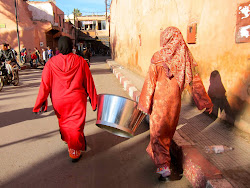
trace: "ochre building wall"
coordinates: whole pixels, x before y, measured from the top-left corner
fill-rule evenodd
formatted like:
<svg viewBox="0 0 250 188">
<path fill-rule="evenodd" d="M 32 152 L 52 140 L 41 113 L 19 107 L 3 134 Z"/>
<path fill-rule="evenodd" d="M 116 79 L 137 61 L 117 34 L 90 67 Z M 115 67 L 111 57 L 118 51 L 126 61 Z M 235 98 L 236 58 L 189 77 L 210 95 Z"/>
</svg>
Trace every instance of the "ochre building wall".
<svg viewBox="0 0 250 188">
<path fill-rule="evenodd" d="M 249 105 L 250 100 L 249 98 L 250 90 L 249 86 L 250 56 L 250 43 L 235 43 L 236 32 L 237 12 L 239 4 L 250 2 L 249 0 L 222 0 L 218 1 L 214 0 L 160 0 L 156 1 L 148 0 L 113 0 L 111 6 L 110 35 L 110 39 L 112 51 L 112 58 L 122 65 L 143 76 L 146 75 L 153 53 L 160 49 L 160 32 L 169 26 L 174 26 L 180 28 L 185 40 L 187 39 L 187 28 L 189 24 L 197 23 L 197 27 L 196 44 L 187 44 L 198 64 L 198 69 L 207 91 L 211 88 L 212 82 L 210 78 L 213 74 L 217 75 L 217 81 L 222 83 L 218 84 L 212 88 L 220 87 L 224 88 L 226 92 L 224 96 L 216 96 L 222 100 L 223 104 L 220 108 L 221 113 L 217 115 L 230 121 L 245 130 L 250 132 L 249 121 L 249 114 L 250 110 Z M 223 105 L 231 109 L 226 114 Z"/>
</svg>

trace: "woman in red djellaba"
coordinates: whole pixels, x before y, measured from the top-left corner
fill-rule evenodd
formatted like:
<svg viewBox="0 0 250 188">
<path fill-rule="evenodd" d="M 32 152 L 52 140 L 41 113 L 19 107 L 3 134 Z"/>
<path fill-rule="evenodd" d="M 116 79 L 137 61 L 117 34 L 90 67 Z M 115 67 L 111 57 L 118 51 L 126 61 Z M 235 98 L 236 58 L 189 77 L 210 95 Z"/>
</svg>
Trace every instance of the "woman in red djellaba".
<svg viewBox="0 0 250 188">
<path fill-rule="evenodd" d="M 61 37 L 58 42 L 58 46 L 60 54 L 51 58 L 46 64 L 43 70 L 41 84 L 35 105 L 32 112 L 39 112 L 41 108 L 43 111 L 47 111 L 47 98 L 50 93 L 51 99 L 55 113 L 58 119 L 60 130 L 62 140 L 68 144 L 68 149 L 69 155 L 73 163 L 79 160 L 81 156 L 81 151 L 86 151 L 86 144 L 83 129 L 84 129 L 86 112 L 87 99 L 88 95 L 89 97 L 93 111 L 97 109 L 97 95 L 94 82 L 90 71 L 87 62 L 81 57 L 72 53 L 72 40 L 68 37 Z"/>
<path fill-rule="evenodd" d="M 193 58 L 187 46 L 179 29 L 173 27 L 169 27 L 161 33 L 160 44 L 162 49 L 154 53 L 141 93 L 138 106 L 140 110 L 150 115 L 150 142 L 147 148 L 147 152 L 155 164 L 157 168 L 156 172 L 160 174 L 159 181 L 166 181 L 171 174 L 170 165 L 171 159 L 169 151 L 171 141 L 175 132 L 178 123 L 181 106 L 181 94 L 185 87 L 189 85 L 192 91 L 194 101 L 200 110 L 205 108 L 210 113 L 212 112 L 213 104 L 208 96 L 195 68 L 197 64 Z"/>
</svg>

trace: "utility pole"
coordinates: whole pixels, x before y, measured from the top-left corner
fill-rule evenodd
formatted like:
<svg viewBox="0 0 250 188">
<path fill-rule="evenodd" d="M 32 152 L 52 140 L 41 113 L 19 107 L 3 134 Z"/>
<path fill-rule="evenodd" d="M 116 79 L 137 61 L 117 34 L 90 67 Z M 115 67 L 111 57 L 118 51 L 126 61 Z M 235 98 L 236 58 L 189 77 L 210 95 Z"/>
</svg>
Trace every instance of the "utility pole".
<svg viewBox="0 0 250 188">
<path fill-rule="evenodd" d="M 107 0 L 105 0 L 106 12 L 106 21 L 107 19 Z"/>
<path fill-rule="evenodd" d="M 17 9 L 17 4 L 16 0 L 14 0 L 15 2 L 14 1 L 15 5 L 15 12 L 16 20 L 17 32 L 18 46 L 18 51 L 19 53 L 18 52 L 19 56 L 19 63 L 21 63 L 21 59 L 20 46 L 19 34 L 18 25 Z"/>
<path fill-rule="evenodd" d="M 77 40 L 77 32 L 76 34 L 77 30 L 76 25 L 76 21 L 75 16 L 76 18 L 75 8 L 74 11 L 74 19 L 75 33 L 75 45 L 73 46 L 76 46 Z"/>
</svg>

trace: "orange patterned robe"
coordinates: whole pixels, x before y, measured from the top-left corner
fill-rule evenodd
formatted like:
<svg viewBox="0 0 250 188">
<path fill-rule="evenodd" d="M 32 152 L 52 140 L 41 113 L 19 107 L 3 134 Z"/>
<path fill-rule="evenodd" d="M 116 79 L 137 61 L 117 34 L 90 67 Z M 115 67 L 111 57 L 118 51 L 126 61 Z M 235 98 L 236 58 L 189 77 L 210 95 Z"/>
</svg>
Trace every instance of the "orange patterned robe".
<svg viewBox="0 0 250 188">
<path fill-rule="evenodd" d="M 193 95 L 197 106 L 201 109 L 206 108 L 210 108 L 213 106 L 198 75 L 195 75 L 195 67 L 197 65 L 190 52 L 184 40 L 180 31 L 174 27 L 168 27 L 161 35 L 161 43 L 162 49 L 154 54 L 151 60 L 151 62 L 141 93 L 139 101 L 138 108 L 144 112 L 150 115 L 150 142 L 147 148 L 148 153 L 154 162 L 157 168 L 157 172 L 159 173 L 163 170 L 169 169 L 171 160 L 169 150 L 171 141 L 175 132 L 178 123 L 181 106 L 181 94 L 183 90 L 187 85 L 192 83 Z"/>
<path fill-rule="evenodd" d="M 143 88 L 141 94 L 139 104 L 139 108 L 150 115 L 150 142 L 147 148 L 148 153 L 155 163 L 158 168 L 165 166 L 170 166 L 170 162 L 171 160 L 169 151 L 170 143 L 176 129 L 178 123 L 181 106 L 181 93 L 176 79 L 174 78 L 170 79 L 166 76 L 165 69 L 162 65 L 151 64 L 149 68 L 148 74 L 145 80 Z"/>
</svg>

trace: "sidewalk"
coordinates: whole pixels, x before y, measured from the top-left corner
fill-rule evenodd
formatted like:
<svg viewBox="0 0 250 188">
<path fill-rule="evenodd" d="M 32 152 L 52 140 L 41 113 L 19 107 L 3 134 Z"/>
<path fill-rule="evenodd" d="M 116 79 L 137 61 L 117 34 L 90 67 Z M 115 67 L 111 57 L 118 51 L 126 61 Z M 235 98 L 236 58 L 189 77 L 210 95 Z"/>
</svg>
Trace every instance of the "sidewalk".
<svg viewBox="0 0 250 188">
<path fill-rule="evenodd" d="M 225 188 L 235 187 L 243 188 L 250 187 L 249 179 L 250 175 L 250 135 L 239 130 L 231 125 L 224 123 L 218 119 L 214 119 L 203 113 L 194 106 L 187 102 L 182 101 L 182 106 L 179 123 L 177 130 L 174 136 L 171 151 L 174 156 L 181 161 L 183 170 L 186 177 L 194 187 L 209 187 L 218 188 L 216 187 Z M 138 102 L 140 94 L 143 84 L 144 78 L 126 69 L 112 60 L 107 60 L 107 63 L 112 71 L 128 93 L 132 99 Z M 211 145 L 227 145 L 233 147 L 235 150 L 219 154 L 208 154 L 204 152 L 204 147 Z"/>
</svg>

